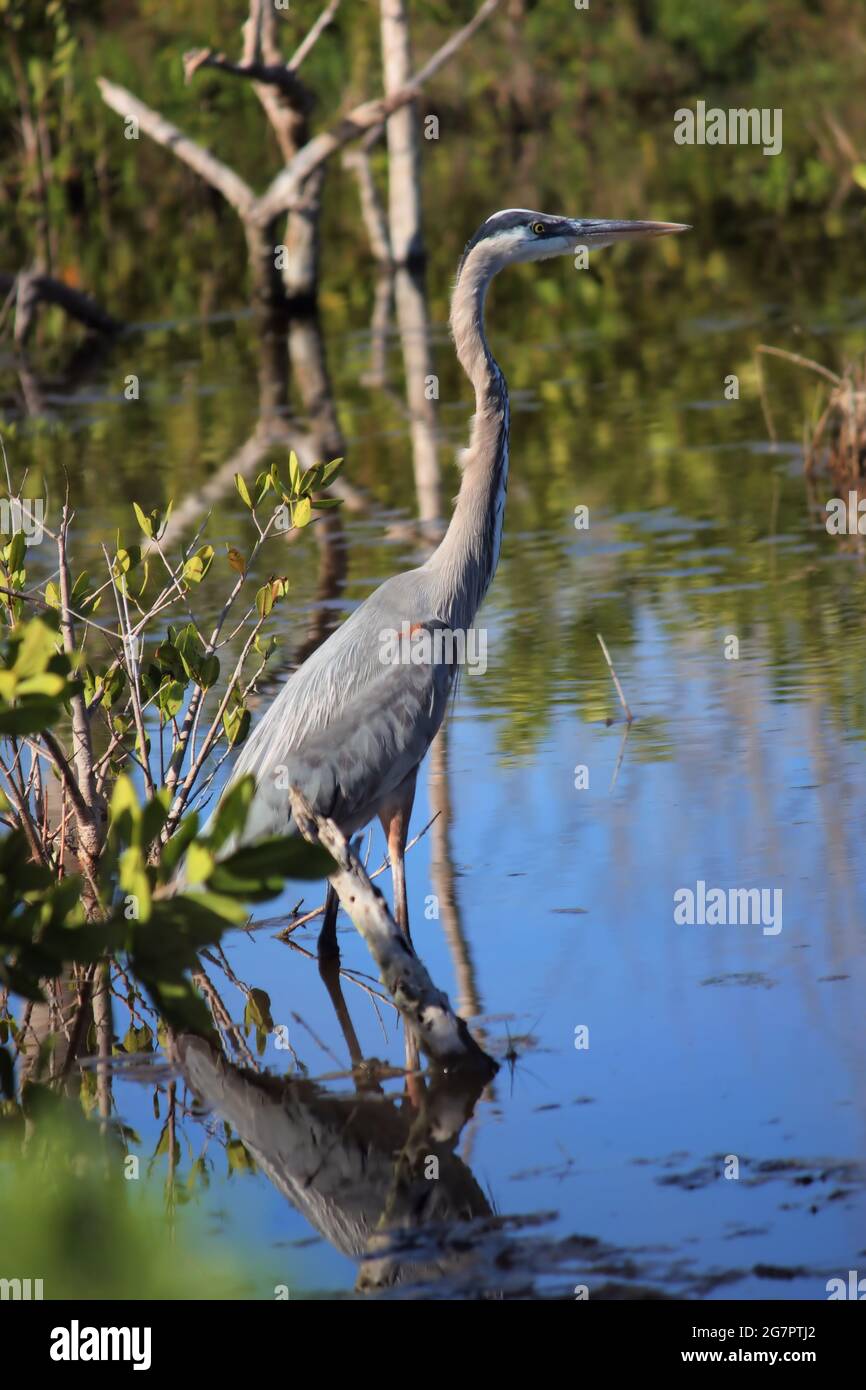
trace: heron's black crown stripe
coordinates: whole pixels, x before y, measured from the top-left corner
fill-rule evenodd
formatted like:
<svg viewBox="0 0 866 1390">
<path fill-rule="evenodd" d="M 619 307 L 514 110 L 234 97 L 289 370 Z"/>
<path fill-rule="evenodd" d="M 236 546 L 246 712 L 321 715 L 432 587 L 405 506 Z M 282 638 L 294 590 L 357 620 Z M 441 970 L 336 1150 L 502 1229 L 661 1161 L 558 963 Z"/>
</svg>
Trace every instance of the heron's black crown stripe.
<svg viewBox="0 0 866 1390">
<path fill-rule="evenodd" d="M 487 238 L 518 227 L 524 227 L 537 223 L 543 224 L 545 231 L 538 236 L 554 236 L 560 234 L 567 219 L 536 213 L 529 209 L 512 209 L 499 212 L 485 220 L 466 244 L 459 264 L 457 276 L 459 277 L 468 255 L 474 247 Z"/>
</svg>

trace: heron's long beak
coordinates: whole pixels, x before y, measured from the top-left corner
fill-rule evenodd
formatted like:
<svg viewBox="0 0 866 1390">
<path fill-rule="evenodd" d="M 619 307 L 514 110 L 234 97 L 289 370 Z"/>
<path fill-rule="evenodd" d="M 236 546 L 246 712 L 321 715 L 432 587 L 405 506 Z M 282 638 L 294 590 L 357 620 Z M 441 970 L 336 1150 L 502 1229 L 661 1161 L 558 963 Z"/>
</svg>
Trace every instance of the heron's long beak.
<svg viewBox="0 0 866 1390">
<path fill-rule="evenodd" d="M 687 224 L 649 221 L 629 221 L 584 219 L 574 221 L 572 225 L 575 236 L 590 246 L 609 245 L 620 241 L 645 237 L 656 237 L 691 230 Z"/>
</svg>

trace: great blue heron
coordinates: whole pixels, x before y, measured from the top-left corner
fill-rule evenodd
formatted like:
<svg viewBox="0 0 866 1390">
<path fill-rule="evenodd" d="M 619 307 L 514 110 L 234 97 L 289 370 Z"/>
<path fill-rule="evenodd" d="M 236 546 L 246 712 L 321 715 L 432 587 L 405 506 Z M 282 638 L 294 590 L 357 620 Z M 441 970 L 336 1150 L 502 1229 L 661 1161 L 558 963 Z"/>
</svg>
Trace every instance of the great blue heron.
<svg viewBox="0 0 866 1390">
<path fill-rule="evenodd" d="M 492 276 L 508 265 L 566 254 L 585 246 L 588 252 L 623 240 L 685 231 L 681 224 L 643 221 L 578 220 L 511 208 L 489 216 L 467 244 L 458 269 L 451 305 L 451 327 L 458 358 L 475 389 L 476 405 L 470 441 L 461 458 L 462 479 L 451 521 L 439 546 L 424 565 L 386 580 L 291 676 L 242 749 L 231 778 L 254 773 L 257 787 L 243 838 L 292 832 L 288 787 L 297 787 L 320 814 L 330 816 L 348 837 L 378 816 L 386 833 L 397 923 L 410 941 L 404 855 L 418 769 L 442 721 L 456 672 L 454 661 L 432 640 L 440 633 L 467 632 L 495 574 L 500 550 L 509 461 L 509 397 L 505 379 L 489 348 L 484 331 L 484 302 Z M 383 660 L 387 635 L 425 632 L 432 658 L 415 665 Z M 318 954 L 336 954 L 336 896 L 330 887 Z"/>
</svg>

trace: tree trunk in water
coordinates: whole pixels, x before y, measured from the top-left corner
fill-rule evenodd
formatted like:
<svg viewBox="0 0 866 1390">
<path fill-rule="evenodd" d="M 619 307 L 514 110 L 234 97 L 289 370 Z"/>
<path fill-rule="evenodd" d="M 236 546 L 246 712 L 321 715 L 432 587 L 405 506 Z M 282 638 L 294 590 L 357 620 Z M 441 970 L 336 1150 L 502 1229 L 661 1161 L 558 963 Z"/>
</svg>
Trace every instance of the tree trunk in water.
<svg viewBox="0 0 866 1390">
<path fill-rule="evenodd" d="M 404 365 L 414 472 L 419 519 L 426 527 L 440 519 L 442 510 L 441 481 L 437 443 L 437 421 L 434 401 L 438 396 L 438 386 L 433 370 L 433 361 L 429 333 L 429 321 L 421 270 L 397 269 L 395 280 L 395 299 Z"/>
<path fill-rule="evenodd" d="M 288 412 L 288 359 L 286 335 L 288 318 L 288 307 L 280 271 L 277 266 L 273 223 L 263 226 L 251 221 L 244 221 L 247 244 L 253 309 L 261 346 L 259 362 L 259 386 L 260 418 L 266 421 L 276 415 L 285 416 Z"/>
<path fill-rule="evenodd" d="M 386 128 L 389 162 L 389 215 L 391 252 L 395 265 L 406 265 L 423 261 L 425 252 L 423 246 L 417 128 L 415 104 L 411 102 L 388 117 Z M 380 22 L 384 90 L 387 97 L 409 82 L 412 70 L 407 0 L 381 0 Z"/>
<path fill-rule="evenodd" d="M 301 205 L 287 215 L 285 231 L 286 255 L 282 270 L 282 280 L 285 294 L 291 309 L 311 310 L 315 305 L 317 294 L 320 254 L 319 236 L 322 192 L 325 173 L 323 168 L 318 170 L 305 182 Z"/>
<path fill-rule="evenodd" d="M 325 347 L 316 310 L 293 313 L 288 325 L 288 351 L 292 374 L 309 426 L 315 455 L 322 461 L 344 456 L 346 449 L 345 441 L 340 427 L 325 355 Z"/>
</svg>

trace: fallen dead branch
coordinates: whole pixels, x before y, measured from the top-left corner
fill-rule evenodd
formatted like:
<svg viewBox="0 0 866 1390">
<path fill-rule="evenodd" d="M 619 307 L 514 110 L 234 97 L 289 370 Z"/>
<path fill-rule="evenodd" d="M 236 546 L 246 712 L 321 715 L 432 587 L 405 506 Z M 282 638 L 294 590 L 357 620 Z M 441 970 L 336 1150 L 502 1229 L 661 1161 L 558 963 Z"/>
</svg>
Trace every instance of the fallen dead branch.
<svg viewBox="0 0 866 1390">
<path fill-rule="evenodd" d="M 61 308 L 66 314 L 80 322 L 91 331 L 106 334 L 119 332 L 123 325 L 90 296 L 41 271 L 30 269 L 14 273 L 0 272 L 0 294 L 6 294 L 7 304 L 15 303 L 14 340 L 18 348 L 25 346 L 33 327 L 40 304 L 50 304 Z"/>
<path fill-rule="evenodd" d="M 317 815 L 300 792 L 291 789 L 290 796 L 294 819 L 305 839 L 323 844 L 340 868 L 329 877 L 343 907 L 364 939 L 380 972 L 383 984 L 415 1035 L 420 1048 L 431 1061 L 445 1068 L 470 1065 L 494 1074 L 496 1065 L 473 1039 L 464 1021 L 454 1014 L 447 996 L 435 987 L 425 967 L 405 938 L 389 912 L 382 894 L 371 882 L 365 870 L 334 823 Z"/>
</svg>

